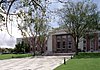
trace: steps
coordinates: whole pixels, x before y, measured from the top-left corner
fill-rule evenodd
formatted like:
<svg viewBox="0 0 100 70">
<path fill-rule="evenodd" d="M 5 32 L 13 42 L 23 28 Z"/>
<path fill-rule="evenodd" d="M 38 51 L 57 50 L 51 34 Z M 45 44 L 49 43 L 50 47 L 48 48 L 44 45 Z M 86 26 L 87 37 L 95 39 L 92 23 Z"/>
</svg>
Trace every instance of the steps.
<svg viewBox="0 0 100 70">
<path fill-rule="evenodd" d="M 76 53 L 56 53 L 50 52 L 46 52 L 42 55 L 47 56 L 71 56 L 75 54 Z"/>
<path fill-rule="evenodd" d="M 75 54 L 76 53 L 53 53 L 54 56 L 71 56 Z"/>
</svg>

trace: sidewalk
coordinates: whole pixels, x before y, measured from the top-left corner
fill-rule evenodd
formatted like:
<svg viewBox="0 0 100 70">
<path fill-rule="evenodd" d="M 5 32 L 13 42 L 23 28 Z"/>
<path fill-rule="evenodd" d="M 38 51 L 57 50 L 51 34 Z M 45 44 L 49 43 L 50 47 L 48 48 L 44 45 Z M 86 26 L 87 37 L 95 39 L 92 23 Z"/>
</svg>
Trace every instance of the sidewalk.
<svg viewBox="0 0 100 70">
<path fill-rule="evenodd" d="M 14 59 L 0 60 L 0 70 L 52 70 L 58 66 L 63 63 L 64 59 L 64 57 L 66 58 L 66 62 L 70 57 L 71 56 L 35 56 L 37 57 L 31 58 L 32 57 L 28 58 L 22 58 Z"/>
</svg>

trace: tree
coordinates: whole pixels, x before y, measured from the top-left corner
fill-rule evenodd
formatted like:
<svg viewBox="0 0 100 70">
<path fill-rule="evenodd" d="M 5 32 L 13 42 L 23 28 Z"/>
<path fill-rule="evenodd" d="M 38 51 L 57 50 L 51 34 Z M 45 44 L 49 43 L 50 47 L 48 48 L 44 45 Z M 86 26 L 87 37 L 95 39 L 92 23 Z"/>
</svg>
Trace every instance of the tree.
<svg viewBox="0 0 100 70">
<path fill-rule="evenodd" d="M 79 39 L 81 38 L 89 32 L 92 31 L 96 31 L 98 27 L 100 19 L 99 21 L 99 11 L 97 10 L 97 6 L 96 4 L 89 1 L 81 2 L 73 3 L 75 2 L 67 1 L 69 2 L 65 3 L 64 7 L 61 9 L 59 9 L 58 14 L 60 16 L 61 22 L 60 26 L 61 26 L 65 29 L 67 29 L 64 31 L 68 31 L 71 35 L 73 37 L 74 43 L 76 50 L 76 54 L 78 54 L 78 47 Z"/>
<path fill-rule="evenodd" d="M 34 54 L 35 56 L 35 48 L 38 44 L 38 43 L 37 39 L 41 36 L 45 36 L 45 37 L 42 38 L 45 38 L 46 37 L 48 29 L 47 17 L 46 12 L 47 14 L 46 7 L 46 3 L 47 5 L 46 1 L 40 1 L 42 0 L 35 1 L 39 4 L 41 5 L 33 5 L 34 1 L 30 2 L 33 4 L 31 6 L 30 3 L 28 0 L 25 2 L 24 0 L 23 2 L 24 5 L 23 6 L 24 8 L 28 8 L 28 10 L 27 11 L 23 9 L 22 11 L 21 9 L 19 13 L 17 13 L 19 18 L 23 19 L 21 20 L 23 21 L 19 24 L 18 25 L 19 31 L 20 29 L 23 36 L 24 37 L 29 37 L 32 39 L 28 39 L 28 40 L 30 44 L 30 46 L 32 46 L 33 51 L 34 49 L 33 54 L 34 52 L 33 56 Z"/>
<path fill-rule="evenodd" d="M 28 43 L 26 43 L 23 41 L 20 43 L 16 44 L 14 49 L 16 53 L 29 53 L 30 51 L 30 45 L 29 47 Z"/>
<path fill-rule="evenodd" d="M 45 20 L 43 23 L 43 20 L 40 24 L 40 28 L 38 32 L 39 36 L 39 40 L 38 40 L 40 48 L 41 48 L 41 55 L 44 51 L 43 50 L 43 47 L 46 47 L 46 45 L 48 37 L 48 33 L 49 27 L 45 22 Z"/>
<path fill-rule="evenodd" d="M 5 23 L 5 17 L 4 12 L 5 12 L 0 6 L 0 29 L 2 32 L 3 28 L 1 27 L 4 27 Z"/>
<path fill-rule="evenodd" d="M 40 26 L 40 21 L 45 19 L 46 22 L 47 20 L 46 21 L 47 17 L 46 14 L 47 12 L 46 11 L 47 7 L 46 9 L 47 3 L 49 1 L 45 0 L 41 1 L 43 0 L 9 0 L 11 1 L 5 0 L 1 0 L 0 3 L 1 6 L 2 4 L 2 8 L 7 11 L 6 14 L 6 18 L 5 19 L 6 23 L 5 23 L 8 31 L 8 24 L 7 26 L 8 22 L 7 24 L 8 17 L 11 13 L 11 12 L 16 14 L 17 18 L 20 18 L 21 19 L 21 23 L 18 24 L 18 27 L 21 32 L 24 38 L 25 37 L 31 37 L 31 39 L 27 40 L 30 42 L 30 46 L 31 46 L 34 48 L 31 48 L 35 50 L 34 46 L 35 47 L 37 43 L 36 41 L 38 34 L 39 36 L 38 32 L 39 30 L 38 29 L 40 28 L 39 24 Z M 16 13 L 16 12 L 18 9 L 19 11 Z M 35 56 L 35 51 L 33 51 L 34 53 Z"/>
<path fill-rule="evenodd" d="M 20 43 L 19 43 L 15 45 L 14 51 L 17 53 L 22 53 L 23 51 L 22 52 L 22 47 Z"/>
<path fill-rule="evenodd" d="M 43 6 L 43 2 L 45 4 L 44 2 L 46 2 L 46 0 L 42 1 L 43 0 L 1 0 L 0 2 L 0 6 L 5 12 L 4 13 L 6 16 L 5 17 L 5 23 L 2 25 L 7 28 L 6 29 L 9 35 L 11 35 L 9 32 L 8 26 L 9 22 L 8 24 L 9 16 L 12 15 L 17 15 L 15 16 L 19 15 L 15 12 L 21 9 L 25 10 L 25 12 L 30 13 L 29 12 L 31 8 L 35 14 L 35 11 L 38 7 L 39 10 L 44 10 Z M 1 28 L 1 24 L 0 27 L 2 31 L 3 29 Z M 3 18 L 2 18 L 0 18 L 0 20 L 3 19 L 4 20 Z M 0 15 L 2 17 L 4 16 L 2 16 Z M 27 10 L 26 11 L 26 9 L 27 9 Z M 28 12 L 27 11 L 28 9 Z M 0 12 L 1 12 L 1 11 L 0 10 Z M 41 12 L 42 12 L 43 11 L 41 11 Z M 12 23 L 11 22 L 11 24 L 12 24 Z M 12 27 L 12 26 L 11 25 L 11 27 Z"/>
</svg>

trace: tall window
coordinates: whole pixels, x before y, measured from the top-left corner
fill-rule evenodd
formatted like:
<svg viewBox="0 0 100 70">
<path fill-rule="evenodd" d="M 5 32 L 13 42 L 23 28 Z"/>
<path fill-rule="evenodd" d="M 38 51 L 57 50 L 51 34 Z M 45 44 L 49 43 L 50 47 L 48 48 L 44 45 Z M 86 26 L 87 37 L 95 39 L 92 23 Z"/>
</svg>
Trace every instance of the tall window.
<svg viewBox="0 0 100 70">
<path fill-rule="evenodd" d="M 65 35 L 61 37 L 63 38 L 61 39 L 66 39 L 66 35 Z"/>
<path fill-rule="evenodd" d="M 85 52 L 86 48 L 86 41 L 87 40 L 83 39 L 83 49 Z"/>
<path fill-rule="evenodd" d="M 65 48 L 65 41 L 63 41 L 63 48 Z"/>
<path fill-rule="evenodd" d="M 100 50 L 100 40 L 98 40 L 98 45 Z"/>
<path fill-rule="evenodd" d="M 68 48 L 71 49 L 71 45 L 69 45 Z"/>
<path fill-rule="evenodd" d="M 70 40 L 68 43 L 68 48 L 71 49 L 72 47 L 72 42 Z"/>
<path fill-rule="evenodd" d="M 61 36 L 57 36 L 57 41 L 60 41 L 61 40 Z"/>
<path fill-rule="evenodd" d="M 71 41 L 71 35 L 68 35 L 68 41 Z"/>
<path fill-rule="evenodd" d="M 60 42 L 57 42 L 57 48 L 60 48 Z"/>
<path fill-rule="evenodd" d="M 71 35 L 68 35 L 68 49 L 71 49 L 72 47 L 72 39 Z"/>
</svg>

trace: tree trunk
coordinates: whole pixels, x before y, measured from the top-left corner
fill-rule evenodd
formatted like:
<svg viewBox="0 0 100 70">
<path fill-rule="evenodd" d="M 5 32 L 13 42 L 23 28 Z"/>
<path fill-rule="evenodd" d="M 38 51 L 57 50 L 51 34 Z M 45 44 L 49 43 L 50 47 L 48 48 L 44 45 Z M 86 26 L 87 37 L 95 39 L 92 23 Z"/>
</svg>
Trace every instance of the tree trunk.
<svg viewBox="0 0 100 70">
<path fill-rule="evenodd" d="M 35 56 L 35 49 L 33 45 L 30 46 L 32 46 L 31 49 L 32 47 L 31 52 L 32 56 Z"/>
<path fill-rule="evenodd" d="M 43 49 L 41 45 L 41 47 L 41 54 L 42 56 L 42 51 Z"/>
<path fill-rule="evenodd" d="M 75 42 L 74 46 L 75 44 L 75 54 L 78 55 L 78 48 L 79 38 L 77 37 L 74 38 L 74 44 Z"/>
<path fill-rule="evenodd" d="M 76 55 L 78 55 L 78 42 L 77 41 L 75 46 L 76 48 Z"/>
<path fill-rule="evenodd" d="M 41 48 L 41 56 L 43 53 L 43 49 L 44 45 L 42 43 Z"/>
<path fill-rule="evenodd" d="M 34 53 L 33 56 L 35 56 L 35 49 L 37 41 L 36 40 L 37 36 L 32 39 L 34 40 L 33 49 L 34 50 L 33 53 Z"/>
<path fill-rule="evenodd" d="M 33 38 L 31 41 L 31 43 L 30 43 L 32 47 L 32 55 L 35 56 L 35 52 L 36 40 L 35 39 L 37 38 Z"/>
<path fill-rule="evenodd" d="M 35 46 L 33 46 L 33 56 L 35 56 Z"/>
</svg>

